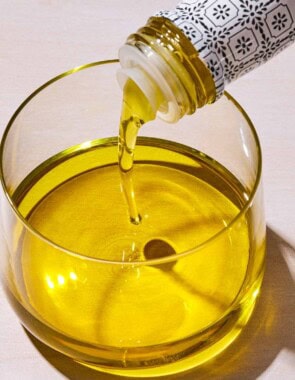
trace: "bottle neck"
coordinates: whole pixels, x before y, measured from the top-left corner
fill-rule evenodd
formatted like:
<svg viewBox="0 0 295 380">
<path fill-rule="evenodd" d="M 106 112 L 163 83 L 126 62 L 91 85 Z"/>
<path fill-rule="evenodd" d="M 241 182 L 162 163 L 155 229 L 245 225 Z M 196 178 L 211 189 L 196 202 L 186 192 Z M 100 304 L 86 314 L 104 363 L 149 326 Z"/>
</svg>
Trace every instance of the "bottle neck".
<svg viewBox="0 0 295 380">
<path fill-rule="evenodd" d="M 119 76 L 123 86 L 128 77 L 134 81 L 147 97 L 154 110 L 161 118 L 174 123 L 184 115 L 193 113 L 196 109 L 213 102 L 223 95 L 225 87 L 231 82 L 267 61 L 295 41 L 295 0 L 278 0 L 256 1 L 232 0 L 228 2 L 221 0 L 211 1 L 205 0 L 191 1 L 183 0 L 174 9 L 160 12 L 149 20 L 145 27 L 129 37 L 126 44 L 120 51 L 120 59 L 122 66 L 122 70 Z"/>
<path fill-rule="evenodd" d="M 169 20 L 163 17 L 153 17 L 148 20 L 147 24 L 129 37 L 126 43 L 118 52 L 122 68 L 117 75 L 122 88 L 128 79 L 133 80 L 142 91 L 159 117 L 169 122 L 175 122 L 185 115 L 194 113 L 196 109 L 214 101 L 216 97 L 215 84 L 211 73 L 207 66 L 200 58 L 197 51 L 190 41 L 178 27 Z"/>
<path fill-rule="evenodd" d="M 190 40 L 200 57 L 209 69 L 215 82 L 216 94 L 216 100 L 221 97 L 226 86 L 233 81 L 267 61 L 295 41 L 295 0 L 263 0 L 259 1 L 239 0 L 226 1 L 222 0 L 204 0 L 192 1 L 182 0 L 174 9 L 160 11 L 157 15 L 169 19 L 177 27 L 182 30 L 188 40 Z"/>
</svg>

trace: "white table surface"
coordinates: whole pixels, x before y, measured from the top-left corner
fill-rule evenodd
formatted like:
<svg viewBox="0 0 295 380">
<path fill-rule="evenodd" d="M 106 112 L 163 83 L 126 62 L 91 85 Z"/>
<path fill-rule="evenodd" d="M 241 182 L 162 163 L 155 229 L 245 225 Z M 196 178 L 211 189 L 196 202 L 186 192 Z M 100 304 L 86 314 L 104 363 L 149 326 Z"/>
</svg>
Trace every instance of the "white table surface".
<svg viewBox="0 0 295 380">
<path fill-rule="evenodd" d="M 284 380 L 295 379 L 295 169 L 295 115 L 294 110 L 295 88 L 295 44 L 262 67 L 242 78 L 230 86 L 229 90 L 244 107 L 256 126 L 262 145 L 264 160 L 264 185 L 268 240 L 267 268 L 261 297 L 253 317 L 242 335 L 226 352 L 210 363 L 190 373 L 169 377 L 169 379 L 239 379 Z M 158 10 L 174 7 L 176 0 L 147 1 L 143 0 L 0 0 L 0 127 L 2 132 L 16 107 L 37 87 L 52 77 L 73 67 L 87 63 L 116 57 L 118 49 L 128 35 L 144 24 L 147 18 Z M 0 378 L 6 380 L 24 379 L 37 380 L 59 380 L 64 379 L 87 380 L 97 379 L 110 380 L 118 377 L 99 374 L 79 366 L 35 341 L 30 340 L 18 322 L 1 291 L 0 296 Z"/>
</svg>

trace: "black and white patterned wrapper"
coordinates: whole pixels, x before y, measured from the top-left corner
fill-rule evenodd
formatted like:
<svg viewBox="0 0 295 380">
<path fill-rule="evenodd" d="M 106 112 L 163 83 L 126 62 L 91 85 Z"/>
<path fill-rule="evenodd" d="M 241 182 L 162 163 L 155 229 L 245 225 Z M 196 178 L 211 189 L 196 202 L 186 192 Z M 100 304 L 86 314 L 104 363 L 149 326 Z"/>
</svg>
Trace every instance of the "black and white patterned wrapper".
<svg viewBox="0 0 295 380">
<path fill-rule="evenodd" d="M 295 39 L 295 0 L 187 0 L 179 3 L 174 10 L 158 12 L 157 16 L 162 16 L 169 19 L 182 30 L 191 41 L 201 57 L 206 63 L 212 74 L 216 85 L 217 99 L 221 96 L 227 84 L 266 61 L 292 43 Z"/>
</svg>

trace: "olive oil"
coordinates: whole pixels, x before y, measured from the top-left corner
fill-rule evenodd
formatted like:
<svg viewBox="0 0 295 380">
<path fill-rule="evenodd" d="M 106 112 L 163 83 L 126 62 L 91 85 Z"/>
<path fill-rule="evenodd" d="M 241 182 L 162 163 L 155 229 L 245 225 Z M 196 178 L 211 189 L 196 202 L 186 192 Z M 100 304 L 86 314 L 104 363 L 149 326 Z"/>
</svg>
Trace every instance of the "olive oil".
<svg viewBox="0 0 295 380">
<path fill-rule="evenodd" d="M 129 212 L 123 197 L 117 159 L 117 138 L 93 141 L 73 147 L 46 161 L 26 178 L 15 193 L 14 199 L 23 217 L 43 236 L 44 240 L 29 232 L 19 237 L 21 282 L 27 296 L 19 298 L 19 313 L 23 313 L 21 304 L 31 313 L 25 324 L 33 333 L 37 327 L 47 343 L 79 359 L 103 368 L 105 362 L 119 368 L 131 368 L 129 375 L 137 368 L 166 365 L 186 356 L 186 350 L 210 347 L 218 340 L 224 339 L 227 346 L 240 330 L 250 314 L 254 303 L 253 294 L 259 287 L 261 281 L 250 281 L 254 258 L 250 233 L 251 219 L 242 213 L 233 225 L 220 234 L 237 216 L 247 200 L 246 191 L 236 179 L 223 167 L 203 154 L 185 146 L 164 140 L 140 137 L 137 142 L 136 155 L 132 171 L 137 203 L 140 207 L 141 220 L 139 224 L 130 223 Z M 198 360 L 204 361 L 213 355 L 211 353 Z M 153 374 L 160 374 L 162 370 L 155 368 Z M 216 238 L 209 243 L 204 244 L 217 234 Z M 146 258 L 147 247 L 151 256 Z M 55 243 L 49 245 L 47 239 Z M 214 353 L 221 349 L 218 345 Z"/>
<path fill-rule="evenodd" d="M 145 96 L 132 80 L 128 80 L 124 88 L 122 108 L 119 131 L 119 139 L 118 146 L 119 150 L 118 158 L 119 168 L 121 176 L 122 187 L 126 200 L 130 215 L 130 221 L 135 224 L 139 224 L 141 219 L 137 206 L 133 182 L 132 173 L 134 157 L 134 153 L 138 131 L 143 124 L 155 118 L 155 114 Z"/>
</svg>

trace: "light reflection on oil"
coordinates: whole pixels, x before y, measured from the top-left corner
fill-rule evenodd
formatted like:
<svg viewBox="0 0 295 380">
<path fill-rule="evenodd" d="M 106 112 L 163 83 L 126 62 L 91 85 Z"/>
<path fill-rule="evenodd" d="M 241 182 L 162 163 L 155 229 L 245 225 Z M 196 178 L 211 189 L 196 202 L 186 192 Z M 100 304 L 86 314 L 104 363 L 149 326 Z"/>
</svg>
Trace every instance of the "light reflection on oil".
<svg viewBox="0 0 295 380">
<path fill-rule="evenodd" d="M 48 288 L 52 290 L 56 288 L 57 287 L 61 288 L 62 287 L 69 284 L 69 280 L 70 281 L 74 282 L 78 280 L 78 277 L 76 273 L 72 271 L 70 272 L 69 272 L 68 276 L 65 276 L 61 274 L 58 274 L 55 279 L 51 276 L 48 274 L 45 275 L 45 281 L 47 285 Z M 68 277 L 68 281 L 67 279 Z"/>
<path fill-rule="evenodd" d="M 46 275 L 45 277 L 47 285 L 50 289 L 54 289 L 55 286 L 53 281 L 51 279 L 49 275 Z"/>
<path fill-rule="evenodd" d="M 64 285 L 65 283 L 65 278 L 63 276 L 59 274 L 57 277 L 57 281 L 60 286 Z"/>
<path fill-rule="evenodd" d="M 69 275 L 70 279 L 74 280 L 75 282 L 78 278 L 75 272 L 70 272 Z"/>
</svg>

